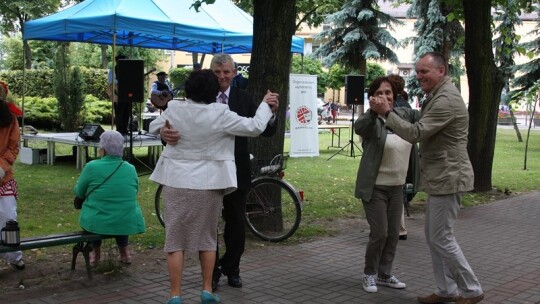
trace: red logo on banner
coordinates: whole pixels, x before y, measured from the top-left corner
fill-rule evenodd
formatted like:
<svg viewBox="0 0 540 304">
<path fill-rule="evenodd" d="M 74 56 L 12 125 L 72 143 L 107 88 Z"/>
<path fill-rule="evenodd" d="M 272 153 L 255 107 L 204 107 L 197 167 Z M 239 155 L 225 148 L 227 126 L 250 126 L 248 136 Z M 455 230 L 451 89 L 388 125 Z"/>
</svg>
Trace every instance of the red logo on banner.
<svg viewBox="0 0 540 304">
<path fill-rule="evenodd" d="M 307 125 L 308 124 L 311 122 L 313 114 L 311 110 L 308 107 L 304 106 L 300 106 L 296 111 L 296 120 L 301 124 Z"/>
</svg>

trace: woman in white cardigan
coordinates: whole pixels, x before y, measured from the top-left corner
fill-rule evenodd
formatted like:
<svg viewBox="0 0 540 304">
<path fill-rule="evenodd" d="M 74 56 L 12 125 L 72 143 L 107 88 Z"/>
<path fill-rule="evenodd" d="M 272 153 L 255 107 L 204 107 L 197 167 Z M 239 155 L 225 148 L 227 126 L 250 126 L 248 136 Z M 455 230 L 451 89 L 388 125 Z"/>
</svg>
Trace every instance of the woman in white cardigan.
<svg viewBox="0 0 540 304">
<path fill-rule="evenodd" d="M 220 302 L 220 298 L 211 292 L 211 282 L 217 243 L 217 225 L 222 205 L 223 196 L 233 191 L 237 185 L 234 157 L 234 146 L 235 136 L 257 136 L 264 131 L 277 106 L 277 94 L 269 92 L 264 98 L 253 118 L 242 117 L 231 111 L 227 104 L 216 103 L 216 97 L 219 91 L 218 79 L 210 69 L 192 72 L 186 82 L 185 89 L 187 101 L 174 100 L 169 102 L 167 110 L 150 124 L 150 133 L 159 134 L 161 128 L 171 127 L 179 131 L 181 138 L 177 144 L 166 146 L 150 179 L 163 185 L 164 215 L 166 230 L 165 250 L 168 254 L 168 266 L 171 289 L 171 296 L 167 304 L 182 303 L 181 277 L 184 263 L 184 251 L 198 251 L 202 270 L 203 282 L 201 297 L 202 303 L 213 303 Z"/>
</svg>

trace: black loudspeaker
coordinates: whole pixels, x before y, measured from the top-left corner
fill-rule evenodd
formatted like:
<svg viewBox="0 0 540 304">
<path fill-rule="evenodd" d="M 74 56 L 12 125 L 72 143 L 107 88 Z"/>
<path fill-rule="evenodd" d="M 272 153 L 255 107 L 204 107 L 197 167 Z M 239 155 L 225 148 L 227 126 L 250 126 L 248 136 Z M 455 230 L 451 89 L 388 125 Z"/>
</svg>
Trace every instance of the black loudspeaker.
<svg viewBox="0 0 540 304">
<path fill-rule="evenodd" d="M 104 131 L 104 130 L 100 125 L 96 124 L 88 124 L 83 127 L 78 136 L 82 138 L 86 141 L 99 141 L 100 137 L 100 136 Z"/>
<path fill-rule="evenodd" d="M 365 76 L 361 75 L 345 75 L 345 86 L 346 104 L 351 105 L 364 105 L 364 94 Z"/>
<path fill-rule="evenodd" d="M 118 67 L 116 75 L 118 82 L 118 102 L 145 102 L 144 93 L 144 60 L 127 60 L 123 59 L 118 61 Z"/>
</svg>

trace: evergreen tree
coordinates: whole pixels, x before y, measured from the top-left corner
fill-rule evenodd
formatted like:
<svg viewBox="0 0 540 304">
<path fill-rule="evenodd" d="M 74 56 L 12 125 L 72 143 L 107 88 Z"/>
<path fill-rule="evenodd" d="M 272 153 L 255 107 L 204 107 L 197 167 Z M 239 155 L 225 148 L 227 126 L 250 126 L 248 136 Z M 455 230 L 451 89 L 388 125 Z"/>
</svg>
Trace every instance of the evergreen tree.
<svg viewBox="0 0 540 304">
<path fill-rule="evenodd" d="M 509 104 L 510 100 L 509 87 L 510 80 L 514 75 L 512 69 L 515 64 L 514 56 L 517 52 L 521 52 L 522 48 L 518 46 L 520 38 L 516 33 L 515 28 L 523 23 L 522 22 L 519 16 L 521 10 L 516 7 L 516 1 L 512 0 L 508 0 L 506 5 L 497 5 L 494 18 L 497 24 L 494 32 L 497 36 L 493 41 L 493 47 L 495 51 L 495 62 L 502 74 L 504 84 L 503 85 L 503 91 L 501 97 L 501 103 L 505 104 Z M 510 108 L 510 114 L 512 118 L 513 125 L 520 142 L 522 141 L 520 132 L 516 122 L 512 108 Z"/>
<path fill-rule="evenodd" d="M 448 58 L 449 62 L 449 74 L 454 78 L 458 78 L 454 82 L 459 86 L 459 78 L 463 73 L 459 59 L 463 54 L 463 44 L 460 42 L 463 40 L 464 30 L 460 22 L 457 19 L 447 18 L 454 11 L 452 6 L 443 4 L 438 0 L 414 0 L 407 14 L 411 18 L 415 18 L 416 20 L 414 27 L 417 36 L 405 39 L 400 44 L 407 45 L 413 42 L 413 62 L 416 62 L 420 56 L 428 52 L 433 51 L 440 52 Z M 420 98 L 424 94 L 414 76 L 407 79 L 407 89 L 410 96 L 416 96 Z"/>
<path fill-rule="evenodd" d="M 513 79 L 512 85 L 517 87 L 517 91 L 525 91 L 534 85 L 540 78 L 540 5 L 537 9 L 538 15 L 537 25 L 535 28 L 530 34 L 537 39 L 524 43 L 520 44 L 520 46 L 527 50 L 527 56 L 532 59 L 527 62 L 513 67 L 513 72 L 518 72 L 522 73 L 522 75 Z"/>
<path fill-rule="evenodd" d="M 84 97 L 83 93 L 84 87 L 84 83 L 81 76 L 80 69 L 77 67 L 70 69 L 69 50 L 69 43 L 61 42 L 58 47 L 55 59 L 55 74 L 54 78 L 55 94 L 58 104 L 58 113 L 61 118 L 61 125 L 63 130 L 68 131 L 76 131 L 82 121 L 82 116 L 81 112 L 84 104 Z"/>
<path fill-rule="evenodd" d="M 328 66 L 338 63 L 348 68 L 359 71 L 361 74 L 366 75 L 367 63 L 367 59 L 382 60 L 387 60 L 395 64 L 399 63 L 397 56 L 391 49 L 397 45 L 397 40 L 391 36 L 389 30 L 393 30 L 393 26 L 402 24 L 399 20 L 387 14 L 380 11 L 376 0 L 350 0 L 343 4 L 341 10 L 328 16 L 326 22 L 332 24 L 331 28 L 322 32 L 314 38 L 326 41 L 323 45 L 314 52 L 314 56 L 323 56 L 323 63 Z M 359 110 L 363 113 L 363 105 L 361 105 Z"/>
</svg>

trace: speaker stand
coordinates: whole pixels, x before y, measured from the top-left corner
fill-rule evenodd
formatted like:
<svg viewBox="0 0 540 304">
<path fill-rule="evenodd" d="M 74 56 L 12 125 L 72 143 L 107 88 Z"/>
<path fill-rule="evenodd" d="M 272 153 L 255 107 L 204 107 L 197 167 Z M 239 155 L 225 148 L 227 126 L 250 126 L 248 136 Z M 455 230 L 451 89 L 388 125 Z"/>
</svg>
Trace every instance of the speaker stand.
<svg viewBox="0 0 540 304">
<path fill-rule="evenodd" d="M 328 160 L 332 159 L 335 156 L 339 154 L 344 151 L 346 150 L 344 149 L 350 148 L 350 154 L 342 154 L 348 157 L 352 157 L 354 158 L 358 155 L 355 153 L 355 149 L 358 149 L 359 153 L 358 156 L 362 155 L 362 151 L 360 147 L 354 142 L 354 135 L 355 107 L 357 105 L 353 105 L 352 110 L 351 126 L 350 133 L 350 139 L 348 143 L 335 153 L 326 160 Z"/>
<path fill-rule="evenodd" d="M 127 160 L 130 163 L 134 165 L 135 160 L 145 167 L 151 172 L 154 170 L 151 168 L 142 161 L 136 157 L 135 156 L 133 152 L 133 133 L 134 131 L 132 130 L 133 124 L 133 101 L 129 101 L 130 105 L 130 116 L 128 126 L 129 142 L 129 146 Z M 141 135 L 141 132 L 138 127 L 137 130 L 138 135 Z M 138 176 L 141 176 L 146 174 L 142 174 Z"/>
</svg>

